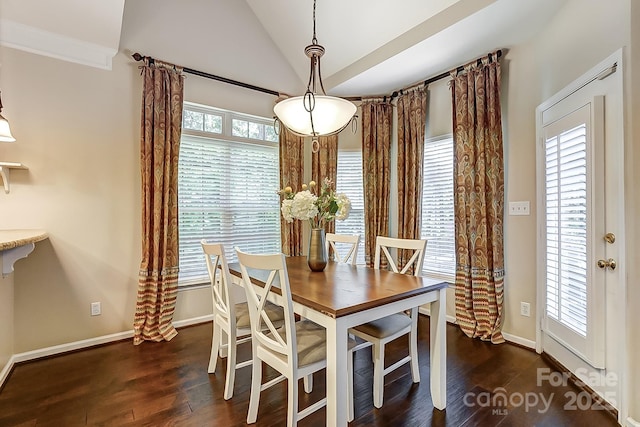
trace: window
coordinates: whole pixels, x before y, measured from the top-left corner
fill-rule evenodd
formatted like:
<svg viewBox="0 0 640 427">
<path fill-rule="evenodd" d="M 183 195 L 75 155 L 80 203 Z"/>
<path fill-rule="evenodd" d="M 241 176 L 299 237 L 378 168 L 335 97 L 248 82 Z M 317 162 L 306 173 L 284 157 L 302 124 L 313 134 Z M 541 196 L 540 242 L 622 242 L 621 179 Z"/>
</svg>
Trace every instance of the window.
<svg viewBox="0 0 640 427">
<path fill-rule="evenodd" d="M 255 253 L 280 252 L 280 248 L 279 171 L 279 151 L 275 131 L 271 120 L 248 116 L 188 103 L 184 103 L 183 128 L 179 158 L 178 196 L 179 200 L 179 285 L 199 283 L 209 280 L 200 242 L 202 238 L 224 243 L 228 262 L 236 261 L 234 247 L 239 246 L 242 250 Z"/>
<path fill-rule="evenodd" d="M 428 238 L 427 248 L 424 256 L 423 272 L 427 275 L 454 281 L 455 277 L 455 246 L 453 168 L 453 137 L 449 135 L 444 137 L 432 138 L 425 141 L 422 206 L 422 238 Z"/>
<path fill-rule="evenodd" d="M 364 243 L 365 230 L 364 215 L 364 204 L 362 166 L 362 153 L 359 151 L 339 151 L 338 156 L 336 191 L 347 195 L 351 202 L 352 208 L 348 218 L 343 221 L 335 220 L 335 229 L 337 234 L 359 234 L 361 238 L 358 250 L 357 264 L 365 264 Z"/>
</svg>

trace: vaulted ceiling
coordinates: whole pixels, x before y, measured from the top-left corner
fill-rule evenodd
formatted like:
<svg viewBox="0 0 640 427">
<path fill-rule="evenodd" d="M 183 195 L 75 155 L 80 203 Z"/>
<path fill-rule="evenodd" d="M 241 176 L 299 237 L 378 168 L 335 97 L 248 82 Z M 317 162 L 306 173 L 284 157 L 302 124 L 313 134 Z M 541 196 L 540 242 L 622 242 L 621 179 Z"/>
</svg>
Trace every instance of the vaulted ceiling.
<svg viewBox="0 0 640 427">
<path fill-rule="evenodd" d="M 343 96 L 358 96 L 387 94 L 448 70 L 499 48 L 505 49 L 526 41 L 564 4 L 565 0 L 401 0 L 316 0 L 316 34 L 318 43 L 325 47 L 326 52 L 322 59 L 322 73 L 325 89 L 331 94 Z M 124 0 L 0 0 L 0 43 L 6 46 L 107 69 L 111 68 L 111 59 L 119 49 L 124 16 L 127 10 Z M 251 18 L 260 25 L 300 80 L 300 85 L 306 86 L 309 73 L 309 61 L 304 52 L 304 47 L 311 43 L 313 32 L 313 0 L 245 0 L 245 7 L 232 9 L 256 15 Z M 228 18 L 217 13 L 227 3 L 241 0 L 182 0 L 178 6 L 185 14 L 173 17 L 171 25 L 191 26 L 191 17 L 201 13 L 207 14 L 213 22 Z M 170 0 L 158 0 L 144 3 L 150 17 L 158 14 L 160 8 L 172 6 Z M 210 40 L 202 40 L 202 46 L 194 46 L 190 39 L 188 48 L 198 55 Z M 213 62 L 206 72 L 216 72 Z"/>
</svg>

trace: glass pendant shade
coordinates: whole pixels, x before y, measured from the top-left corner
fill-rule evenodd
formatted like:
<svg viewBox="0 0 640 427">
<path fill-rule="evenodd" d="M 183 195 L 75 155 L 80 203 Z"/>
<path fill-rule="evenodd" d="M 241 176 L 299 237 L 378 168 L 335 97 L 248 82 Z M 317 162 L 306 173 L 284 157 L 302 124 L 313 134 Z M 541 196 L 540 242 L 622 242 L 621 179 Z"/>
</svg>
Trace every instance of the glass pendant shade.
<svg viewBox="0 0 640 427">
<path fill-rule="evenodd" d="M 274 112 L 282 124 L 294 133 L 303 136 L 310 136 L 331 135 L 341 131 L 348 125 L 356 112 L 356 106 L 351 102 L 341 98 L 324 95 L 314 95 L 315 105 L 310 113 L 305 107 L 305 96 L 300 96 L 284 99 L 274 106 Z"/>
<path fill-rule="evenodd" d="M 283 99 L 274 106 L 274 113 L 280 123 L 292 132 L 300 136 L 313 136 L 314 147 L 311 151 L 316 152 L 319 147 L 317 137 L 336 134 L 342 130 L 354 119 L 357 108 L 352 102 L 341 98 L 326 95 L 322 82 L 320 66 L 321 58 L 325 52 L 325 48 L 317 43 L 316 32 L 316 0 L 313 1 L 313 32 L 312 43 L 304 48 L 305 54 L 310 60 L 310 75 L 305 95 Z"/>
<path fill-rule="evenodd" d="M 0 142 L 14 142 L 15 140 L 11 133 L 8 121 L 1 115 L 0 116 Z"/>
</svg>

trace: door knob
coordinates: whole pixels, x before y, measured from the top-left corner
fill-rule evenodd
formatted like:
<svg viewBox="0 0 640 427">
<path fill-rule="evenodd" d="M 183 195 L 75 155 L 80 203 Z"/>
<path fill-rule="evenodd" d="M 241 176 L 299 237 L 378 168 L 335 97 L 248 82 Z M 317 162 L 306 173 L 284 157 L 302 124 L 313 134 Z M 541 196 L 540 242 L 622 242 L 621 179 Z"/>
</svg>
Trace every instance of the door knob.
<svg viewBox="0 0 640 427">
<path fill-rule="evenodd" d="M 602 259 L 597 261 L 597 266 L 602 269 L 609 268 L 614 271 L 617 265 L 617 264 L 615 260 L 611 258 L 607 259 L 609 260 L 604 260 Z"/>
<path fill-rule="evenodd" d="M 614 243 L 616 238 L 615 237 L 614 233 L 607 233 L 604 237 L 604 239 L 607 243 L 612 244 Z"/>
</svg>

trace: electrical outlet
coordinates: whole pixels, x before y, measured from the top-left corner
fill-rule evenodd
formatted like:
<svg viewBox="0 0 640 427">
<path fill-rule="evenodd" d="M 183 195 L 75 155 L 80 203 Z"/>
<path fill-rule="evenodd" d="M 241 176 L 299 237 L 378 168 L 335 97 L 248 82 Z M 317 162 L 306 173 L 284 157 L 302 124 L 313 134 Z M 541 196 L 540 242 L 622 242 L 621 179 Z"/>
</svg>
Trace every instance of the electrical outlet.
<svg viewBox="0 0 640 427">
<path fill-rule="evenodd" d="M 526 302 L 521 302 L 521 309 L 520 311 L 522 316 L 530 317 L 530 304 Z"/>
<path fill-rule="evenodd" d="M 101 315 L 101 303 L 99 302 L 92 302 L 91 305 L 91 316 L 96 316 Z"/>
</svg>

